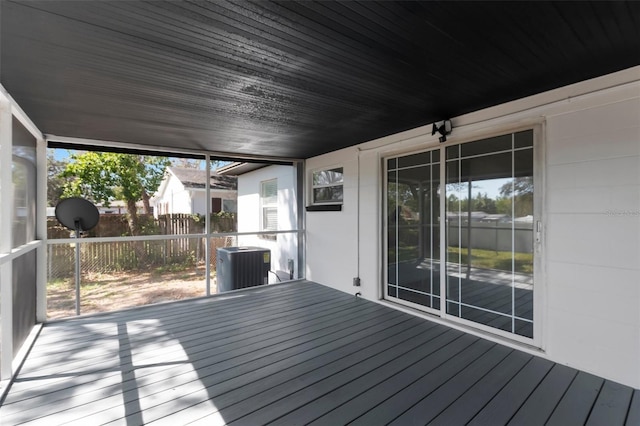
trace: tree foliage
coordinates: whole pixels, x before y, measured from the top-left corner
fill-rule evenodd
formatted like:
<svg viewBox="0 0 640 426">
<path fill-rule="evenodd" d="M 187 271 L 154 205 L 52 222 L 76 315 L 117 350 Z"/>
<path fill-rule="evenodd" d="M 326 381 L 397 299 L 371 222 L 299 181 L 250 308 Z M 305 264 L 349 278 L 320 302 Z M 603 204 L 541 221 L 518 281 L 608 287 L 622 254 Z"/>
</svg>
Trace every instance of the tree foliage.
<svg viewBox="0 0 640 426">
<path fill-rule="evenodd" d="M 504 214 L 510 217 L 522 217 L 533 214 L 533 177 L 519 177 L 502 185 L 499 190 L 500 195 L 494 198 L 489 197 L 488 193 L 477 192 L 471 199 L 471 206 L 470 210 L 468 197 L 460 198 L 454 193 L 447 195 L 447 210 L 454 212 L 459 211 L 463 212 L 474 211 L 483 212 L 489 214 Z"/>
<path fill-rule="evenodd" d="M 66 162 L 56 159 L 52 151 L 47 153 L 47 205 L 52 207 L 56 206 L 63 196 L 65 180 L 62 176 L 62 174 L 67 164 Z"/>
<path fill-rule="evenodd" d="M 171 161 L 171 165 L 176 167 L 192 169 L 204 169 L 205 164 L 204 160 L 191 158 L 175 158 Z M 222 167 L 231 163 L 230 161 L 226 161 L 222 160 L 212 159 L 210 162 L 210 168 L 213 172 L 218 168 Z"/>
<path fill-rule="evenodd" d="M 157 190 L 164 175 L 165 170 L 170 162 L 166 157 L 147 156 L 104 152 L 84 152 L 71 155 L 70 160 L 61 175 L 66 181 L 63 192 L 63 197 L 76 196 L 82 196 L 94 202 L 108 206 L 115 200 L 121 200 L 126 203 L 130 226 L 132 235 L 138 235 L 140 230 L 138 219 L 136 202 L 144 201 L 146 213 L 150 213 L 149 198 Z"/>
<path fill-rule="evenodd" d="M 204 160 L 189 158 L 176 158 L 172 161 L 172 165 L 178 167 L 182 168 L 197 169 L 201 169 L 203 161 Z"/>
<path fill-rule="evenodd" d="M 513 184 L 510 182 L 503 185 L 500 189 L 500 193 L 503 199 L 511 200 L 513 196 L 514 206 L 514 217 L 523 217 L 529 215 L 533 215 L 533 210 L 534 184 L 532 176 L 526 176 L 524 177 L 518 177 L 513 180 Z"/>
</svg>

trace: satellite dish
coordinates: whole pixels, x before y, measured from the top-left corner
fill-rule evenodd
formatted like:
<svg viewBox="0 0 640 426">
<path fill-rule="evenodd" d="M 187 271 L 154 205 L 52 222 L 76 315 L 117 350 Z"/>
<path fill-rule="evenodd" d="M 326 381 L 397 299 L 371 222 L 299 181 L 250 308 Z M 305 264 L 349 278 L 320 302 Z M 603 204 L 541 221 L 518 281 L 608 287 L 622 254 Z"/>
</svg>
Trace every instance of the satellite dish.
<svg viewBox="0 0 640 426">
<path fill-rule="evenodd" d="M 85 199 L 77 197 L 71 197 L 60 201 L 56 206 L 55 211 L 55 215 L 58 221 L 64 226 L 79 233 L 90 230 L 98 224 L 99 218 L 99 212 L 95 205 L 89 201 Z"/>
<path fill-rule="evenodd" d="M 85 199 L 77 197 L 71 197 L 60 201 L 56 206 L 55 211 L 55 215 L 58 221 L 64 226 L 75 231 L 75 238 L 79 239 L 81 232 L 90 230 L 96 226 L 99 220 L 99 212 L 94 204 Z M 80 315 L 80 278 L 81 274 L 80 259 L 80 244 L 75 243 L 75 295 L 76 315 Z"/>
</svg>

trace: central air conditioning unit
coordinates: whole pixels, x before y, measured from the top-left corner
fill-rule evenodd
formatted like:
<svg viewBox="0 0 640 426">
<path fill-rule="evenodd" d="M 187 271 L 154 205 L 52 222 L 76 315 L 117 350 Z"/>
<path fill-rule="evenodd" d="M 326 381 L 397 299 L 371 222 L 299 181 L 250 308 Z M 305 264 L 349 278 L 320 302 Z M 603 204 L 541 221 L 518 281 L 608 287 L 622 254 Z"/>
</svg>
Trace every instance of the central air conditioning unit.
<svg viewBox="0 0 640 426">
<path fill-rule="evenodd" d="M 271 268 L 271 256 L 270 249 L 258 247 L 228 247 L 216 249 L 217 261 L 217 289 L 219 293 L 244 288 L 268 284 L 268 274 Z"/>
</svg>

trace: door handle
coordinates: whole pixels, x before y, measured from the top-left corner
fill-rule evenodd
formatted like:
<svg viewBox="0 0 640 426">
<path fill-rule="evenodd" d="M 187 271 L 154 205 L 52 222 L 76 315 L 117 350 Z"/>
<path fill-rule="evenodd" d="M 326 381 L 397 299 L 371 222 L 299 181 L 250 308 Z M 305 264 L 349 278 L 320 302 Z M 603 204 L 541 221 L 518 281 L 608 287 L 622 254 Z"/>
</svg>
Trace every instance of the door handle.
<svg viewBox="0 0 640 426">
<path fill-rule="evenodd" d="M 541 248 L 542 234 L 542 229 L 543 229 L 541 221 L 536 221 L 535 240 L 535 248 L 536 252 L 540 252 Z"/>
</svg>

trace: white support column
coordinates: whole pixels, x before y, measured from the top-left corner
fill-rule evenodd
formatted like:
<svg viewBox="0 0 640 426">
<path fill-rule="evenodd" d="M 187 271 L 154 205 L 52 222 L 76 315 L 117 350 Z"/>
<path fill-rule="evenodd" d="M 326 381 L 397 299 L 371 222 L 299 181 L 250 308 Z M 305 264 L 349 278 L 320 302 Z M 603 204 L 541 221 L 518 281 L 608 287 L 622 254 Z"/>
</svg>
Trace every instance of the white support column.
<svg viewBox="0 0 640 426">
<path fill-rule="evenodd" d="M 295 182 L 294 186 L 296 195 L 296 215 L 297 219 L 296 228 L 298 231 L 297 236 L 297 245 L 298 249 L 297 258 L 297 270 L 294 279 L 299 279 L 306 278 L 306 224 L 305 217 L 306 213 L 304 208 L 306 196 L 305 189 L 305 162 L 301 160 L 302 161 L 295 161 L 293 165 L 295 176 Z"/>
<path fill-rule="evenodd" d="M 0 254 L 6 254 L 10 252 L 12 247 L 13 201 L 12 164 L 12 120 L 11 105 L 8 98 L 0 90 L 0 197 L 2 201 L 0 205 Z M 0 366 L 1 377 L 3 381 L 12 377 L 13 343 L 13 305 L 12 276 L 12 260 L 0 264 L 0 278 L 1 304 L 0 309 L 1 321 L 2 355 Z"/>
<path fill-rule="evenodd" d="M 211 295 L 211 267 L 210 263 L 211 257 L 211 243 L 210 239 L 211 225 L 211 193 L 210 189 L 211 161 L 210 157 L 207 153 L 205 156 L 205 168 L 207 177 L 205 180 L 205 236 L 206 234 L 205 243 L 205 272 L 206 294 L 207 296 Z"/>
<path fill-rule="evenodd" d="M 42 242 L 37 251 L 36 301 L 36 322 L 40 323 L 46 321 L 46 298 L 47 276 L 47 255 L 48 251 L 47 240 L 47 218 L 46 214 L 47 202 L 47 160 L 46 141 L 41 137 L 37 137 L 37 174 L 36 229 L 36 239 Z"/>
</svg>

